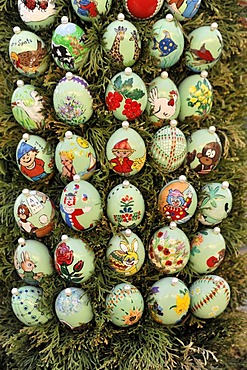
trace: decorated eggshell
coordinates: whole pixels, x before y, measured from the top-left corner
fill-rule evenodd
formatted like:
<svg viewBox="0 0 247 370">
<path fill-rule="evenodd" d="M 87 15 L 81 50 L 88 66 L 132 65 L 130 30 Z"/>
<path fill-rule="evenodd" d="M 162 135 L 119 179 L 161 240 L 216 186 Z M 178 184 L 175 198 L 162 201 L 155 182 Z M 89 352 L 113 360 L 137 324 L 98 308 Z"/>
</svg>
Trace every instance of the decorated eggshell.
<svg viewBox="0 0 247 370">
<path fill-rule="evenodd" d="M 44 124 L 45 124 L 43 110 L 44 110 L 43 101 L 43 97 L 39 95 L 34 86 L 27 84 L 26 86 L 22 80 L 17 80 L 17 87 L 12 95 L 11 102 L 11 106 L 14 117 L 17 122 L 26 129 L 31 131 L 43 128 Z"/>
<path fill-rule="evenodd" d="M 17 26 L 13 28 L 14 34 L 11 39 L 9 45 L 9 54 L 11 62 L 18 72 L 27 77 L 34 77 L 41 74 L 45 72 L 48 67 L 48 65 L 45 59 L 47 52 L 46 46 L 41 38 L 32 32 L 28 31 L 23 31 Z"/>
<path fill-rule="evenodd" d="M 218 224 L 223 221 L 223 219 L 227 217 L 231 210 L 232 206 L 232 196 L 231 192 L 229 188 L 229 182 L 225 181 L 221 183 L 209 183 L 205 185 L 202 189 L 201 193 L 199 196 L 199 212 L 198 219 L 202 224 L 211 226 Z"/>
<path fill-rule="evenodd" d="M 155 134 L 152 141 L 151 146 L 150 153 L 153 158 L 158 165 L 160 165 L 165 172 L 172 172 L 179 168 L 182 164 L 186 156 L 187 150 L 187 146 L 186 139 L 182 131 L 176 127 L 178 122 L 175 120 L 171 120 L 170 125 L 160 128 Z"/>
<path fill-rule="evenodd" d="M 175 18 L 180 21 L 184 21 L 190 19 L 195 16 L 199 9 L 201 2 L 201 0 L 166 0 L 167 6 L 168 8 L 172 13 Z"/>
<path fill-rule="evenodd" d="M 105 47 L 107 54 L 111 56 L 114 62 L 116 62 L 127 67 L 133 65 L 139 58 L 141 50 L 141 43 L 139 35 L 137 30 L 135 26 L 130 22 L 124 19 L 124 14 L 120 13 L 117 20 L 110 23 L 106 30 L 104 34 Z"/>
<path fill-rule="evenodd" d="M 224 258 L 226 246 L 225 245 L 225 241 L 223 237 L 220 233 L 220 227 L 216 227 L 213 229 L 204 229 L 196 233 L 191 242 L 191 249 L 190 254 L 189 265 L 193 271 L 202 274 L 210 273 L 214 271 L 220 265 Z"/>
<path fill-rule="evenodd" d="M 61 23 L 55 30 L 52 36 L 52 43 L 51 48 L 52 56 L 58 66 L 63 69 L 71 71 L 76 71 L 79 67 L 85 60 L 87 53 L 87 49 L 84 43 L 85 39 L 85 34 L 84 30 L 74 23 L 68 21 L 68 17 L 65 16 L 61 18 Z"/>
<path fill-rule="evenodd" d="M 14 258 L 14 263 L 16 270 L 18 274 L 27 284 L 36 285 L 41 281 L 44 276 L 52 275 L 53 271 L 53 265 L 51 257 L 47 248 L 44 244 L 38 241 L 34 240 L 26 240 L 23 238 L 18 238 L 18 246 L 15 251 Z"/>
<path fill-rule="evenodd" d="M 58 318 L 61 323 L 67 326 L 71 329 L 79 328 L 85 324 L 89 323 L 93 318 L 93 312 L 91 303 L 88 294 L 83 290 L 79 288 L 71 287 L 63 290 L 59 293 L 56 299 L 55 304 L 55 311 Z"/>
<path fill-rule="evenodd" d="M 191 300 L 190 307 L 190 311 L 196 316 L 203 319 L 212 318 L 217 316 L 221 314 L 226 308 L 229 302 L 230 298 L 230 288 L 227 282 L 223 278 L 216 275 L 207 275 L 195 281 L 189 288 Z"/>
<path fill-rule="evenodd" d="M 54 23 L 56 16 L 55 0 L 45 0 L 41 1 L 37 0 L 18 0 L 18 10 L 21 18 L 24 23 L 29 27 L 34 30 L 42 30 L 48 28 Z"/>
<path fill-rule="evenodd" d="M 107 247 L 106 256 L 108 263 L 109 267 L 120 274 L 127 276 L 136 274 L 139 271 L 143 264 L 145 259 L 145 249 L 141 240 L 138 236 L 129 229 L 127 229 L 122 232 L 112 237 L 109 242 Z"/>
<path fill-rule="evenodd" d="M 147 103 L 147 92 L 145 84 L 141 78 L 135 73 L 133 73 L 131 68 L 127 67 L 124 72 L 120 72 L 112 78 L 106 89 L 105 98 L 106 105 L 108 110 L 113 112 L 113 115 L 118 119 L 122 121 L 129 120 L 133 120 L 137 118 L 142 114 L 146 107 Z"/>
<path fill-rule="evenodd" d="M 184 223 L 191 219 L 194 214 L 196 210 L 197 204 L 197 196 L 196 192 L 194 188 L 187 180 L 185 176 L 181 175 L 178 180 L 174 180 L 166 184 L 162 189 L 159 194 L 158 203 L 160 213 L 169 221 L 174 221 L 180 224 Z"/>
<path fill-rule="evenodd" d="M 143 197 L 141 193 L 138 188 L 131 184 L 125 179 L 122 184 L 115 186 L 110 192 L 107 198 L 107 207 L 106 205 L 107 216 L 112 223 L 120 227 L 124 227 L 133 228 L 140 224 L 144 216 L 145 210 L 145 205 Z"/>
<path fill-rule="evenodd" d="M 82 240 L 74 238 L 69 237 L 66 235 L 62 235 L 61 242 L 57 245 L 55 249 L 54 256 L 55 267 L 59 275 L 66 280 L 71 283 L 82 283 L 87 281 L 91 277 L 94 272 L 94 253 L 92 249 Z"/>
<path fill-rule="evenodd" d="M 106 311 L 109 316 L 110 321 L 114 324 L 120 327 L 128 327 L 133 325 L 137 323 L 140 319 L 143 313 L 144 307 L 144 301 L 142 296 L 140 292 L 136 287 L 131 284 L 122 283 L 115 286 L 107 296 L 106 299 Z"/>
<path fill-rule="evenodd" d="M 53 204 L 47 195 L 39 191 L 33 190 L 23 189 L 21 194 L 17 198 L 14 205 L 14 216 L 17 223 L 21 230 L 22 231 L 33 236 L 40 238 L 44 237 L 52 231 L 54 223 L 55 210 Z"/>
<path fill-rule="evenodd" d="M 154 23 L 152 28 L 154 37 L 150 43 L 150 55 L 156 58 L 155 63 L 156 67 L 164 69 L 172 66 L 177 63 L 181 56 L 183 52 L 184 46 L 184 37 L 181 28 L 180 24 L 175 20 L 171 14 L 167 14 L 166 17 L 161 19 Z"/>
<path fill-rule="evenodd" d="M 67 72 L 65 77 L 60 80 L 56 87 L 54 91 L 53 98 L 53 103 L 55 111 L 58 117 L 63 121 L 72 126 L 82 124 L 88 121 L 91 117 L 93 113 L 93 100 L 90 91 L 88 87 L 88 83 L 82 78 L 78 76 L 74 75 L 70 72 Z"/>
<path fill-rule="evenodd" d="M 213 97 L 212 86 L 207 78 L 208 74 L 207 71 L 202 71 L 200 75 L 195 74 L 188 77 L 183 80 L 178 87 L 181 103 L 181 107 L 180 112 L 178 117 L 180 121 L 186 120 L 186 118 L 190 117 L 198 120 L 208 115 L 212 107 Z"/>
<path fill-rule="evenodd" d="M 66 224 L 71 228 L 78 231 L 87 230 L 91 229 L 96 226 L 97 222 L 100 220 L 102 213 L 101 199 L 99 194 L 95 187 L 86 181 L 80 179 L 80 175 L 74 175 L 73 180 L 65 187 L 61 196 L 60 203 L 60 209 L 62 217 Z"/>
<path fill-rule="evenodd" d="M 154 17 L 159 11 L 161 8 L 163 4 L 164 0 L 123 0 L 123 3 L 126 10 L 132 17 L 140 20 L 147 19 Z"/>
<path fill-rule="evenodd" d="M 16 150 L 16 159 L 19 169 L 24 176 L 29 180 L 33 182 L 36 182 L 40 180 L 46 180 L 50 179 L 53 174 L 54 163 L 54 159 L 52 151 L 50 145 L 42 138 L 36 135 L 30 135 L 25 133 L 19 143 Z"/>
<path fill-rule="evenodd" d="M 111 6 L 112 0 L 99 0 L 95 1 L 87 0 L 71 0 L 71 3 L 73 8 L 78 16 L 84 21 L 92 21 L 97 18 L 101 15 L 106 14 L 109 12 Z"/>
<path fill-rule="evenodd" d="M 218 26 L 217 23 L 212 23 L 211 26 L 203 26 L 198 28 L 190 33 L 188 37 L 189 41 L 189 47 L 185 54 L 186 56 L 186 66 L 194 72 L 200 72 L 203 70 L 207 70 L 211 68 L 216 64 L 220 57 L 222 52 L 223 46 L 223 41 L 221 33 L 217 30 Z"/>
<path fill-rule="evenodd" d="M 43 289 L 33 286 L 26 285 L 20 288 L 12 288 L 12 298 L 11 303 L 13 311 L 17 318 L 23 323 L 27 326 L 34 326 L 45 323 L 51 319 L 51 315 L 42 305 L 41 300 L 43 296 Z"/>
<path fill-rule="evenodd" d="M 146 156 L 146 149 L 145 144 L 141 136 L 133 129 L 129 127 L 129 123 L 123 120 L 122 127 L 114 132 L 110 138 L 107 143 L 106 150 L 106 155 L 110 165 L 114 172 L 122 176 L 130 176 L 134 175 L 140 171 L 145 164 Z"/>
<path fill-rule="evenodd" d="M 190 167 L 192 169 L 200 175 L 204 175 L 210 173 L 219 163 L 222 151 L 222 146 L 219 138 L 216 133 L 216 129 L 213 125 L 207 129 L 202 129 L 198 130 L 191 134 L 187 141 L 187 151 L 188 149 L 187 158 L 187 163 Z"/>
<path fill-rule="evenodd" d="M 190 299 L 189 290 L 183 282 L 177 278 L 165 277 L 156 282 L 151 288 L 147 298 L 148 309 L 153 320 L 161 324 L 169 325 L 173 325 L 179 323 L 183 317 L 187 314 L 189 307 L 190 303 Z"/>
<path fill-rule="evenodd" d="M 176 273 L 180 271 L 184 268 L 187 263 L 189 259 L 190 249 L 189 241 L 186 235 L 182 230 L 178 229 L 175 222 L 171 222 L 169 226 L 165 226 L 157 230 L 153 235 L 149 243 L 149 248 L 148 255 L 151 262 L 155 267 L 163 273 L 168 274 L 172 274 Z"/>
<path fill-rule="evenodd" d="M 176 86 L 170 78 L 168 78 L 168 72 L 163 71 L 160 76 L 151 81 L 149 85 L 148 92 L 148 101 L 146 109 L 150 117 L 151 121 L 157 126 L 161 126 L 167 123 L 166 121 L 177 118 L 180 110 L 180 98 L 178 90 Z"/>
<path fill-rule="evenodd" d="M 58 144 L 56 148 L 55 155 L 55 160 L 56 166 L 61 175 L 72 182 L 74 174 L 78 174 L 82 180 L 88 180 L 92 176 L 95 171 L 96 167 L 96 155 L 94 149 L 90 143 L 85 139 L 72 133 L 71 131 L 67 131 L 64 138 Z"/>
</svg>

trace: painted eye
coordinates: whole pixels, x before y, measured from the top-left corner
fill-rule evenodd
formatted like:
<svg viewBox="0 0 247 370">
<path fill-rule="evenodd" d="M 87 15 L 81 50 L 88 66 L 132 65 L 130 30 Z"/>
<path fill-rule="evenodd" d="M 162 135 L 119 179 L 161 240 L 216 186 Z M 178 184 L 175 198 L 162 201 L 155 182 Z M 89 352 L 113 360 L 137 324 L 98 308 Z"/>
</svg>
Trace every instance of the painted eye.
<svg viewBox="0 0 247 370">
<path fill-rule="evenodd" d="M 212 153 L 211 149 L 208 149 L 205 154 L 206 156 L 211 158 L 211 151 Z"/>
<path fill-rule="evenodd" d="M 216 153 L 215 150 L 212 150 L 211 153 L 210 158 L 214 158 Z"/>
</svg>

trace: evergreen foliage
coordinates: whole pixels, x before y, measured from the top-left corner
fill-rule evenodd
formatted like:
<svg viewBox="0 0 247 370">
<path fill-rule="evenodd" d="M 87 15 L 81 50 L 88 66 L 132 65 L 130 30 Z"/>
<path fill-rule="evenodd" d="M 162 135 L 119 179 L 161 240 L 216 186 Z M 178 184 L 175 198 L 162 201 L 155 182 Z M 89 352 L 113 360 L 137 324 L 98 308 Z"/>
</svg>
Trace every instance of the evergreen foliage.
<svg viewBox="0 0 247 370">
<path fill-rule="evenodd" d="M 45 129 L 36 132 L 55 147 L 59 139 L 72 127 L 58 121 L 53 108 L 52 99 L 54 88 L 65 72 L 57 67 L 49 52 L 49 69 L 45 74 L 34 79 L 23 78 L 12 66 L 8 54 L 9 41 L 13 34 L 12 28 L 18 24 L 23 30 L 28 28 L 21 22 L 17 9 L 17 0 L 0 0 L 0 92 L 0 132 L 1 136 L 0 151 L 0 290 L 0 357 L 1 369 L 52 370 L 117 369 L 122 370 L 205 369 L 240 369 L 236 363 L 233 350 L 240 337 L 238 332 L 246 326 L 246 317 L 236 309 L 245 300 L 245 269 L 246 259 L 238 250 L 246 240 L 246 218 L 244 214 L 246 206 L 246 149 L 244 127 L 246 96 L 246 48 L 245 30 L 242 23 L 245 1 L 238 5 L 232 0 L 219 0 L 203 1 L 199 11 L 193 19 L 182 24 L 185 37 L 195 28 L 217 22 L 224 41 L 224 49 L 220 60 L 209 72 L 209 80 L 213 87 L 214 94 L 213 107 L 208 117 L 199 122 L 188 120 L 178 126 L 187 135 L 196 128 L 215 125 L 223 145 L 223 156 L 216 170 L 203 179 L 184 166 L 169 174 L 163 173 L 148 155 L 146 164 L 141 172 L 130 179 L 131 183 L 139 188 L 144 197 L 146 205 L 145 219 L 135 230 L 147 248 L 150 237 L 157 228 L 164 225 L 164 221 L 157 211 L 157 195 L 164 184 L 184 173 L 198 192 L 205 183 L 228 181 L 234 198 L 233 208 L 229 216 L 220 224 L 221 232 L 226 241 L 227 249 L 226 257 L 216 273 L 226 279 L 232 289 L 231 301 L 226 311 L 218 317 L 207 321 L 198 319 L 190 314 L 177 326 L 162 326 L 152 321 L 146 309 L 142 318 L 137 325 L 128 329 L 119 329 L 108 321 L 104 304 L 106 295 L 114 285 L 126 280 L 139 288 L 145 299 L 149 287 L 163 276 L 146 261 L 141 270 L 134 276 L 124 279 L 109 270 L 104 261 L 106 246 L 112 234 L 118 232 L 107 219 L 105 209 L 107 193 L 123 180 L 110 170 L 106 158 L 105 149 L 107 141 L 120 124 L 105 108 L 104 99 L 105 88 L 111 77 L 124 69 L 112 62 L 105 51 L 102 39 L 105 27 L 123 11 L 122 1 L 114 1 L 109 15 L 83 25 L 88 37 L 88 58 L 77 73 L 88 81 L 94 98 L 94 115 L 83 127 L 77 125 L 71 129 L 75 134 L 85 137 L 94 146 L 98 160 L 96 172 L 90 181 L 99 191 L 103 200 L 104 216 L 95 229 L 81 233 L 73 231 L 65 225 L 59 212 L 60 195 L 65 185 L 58 173 L 48 183 L 36 184 L 35 189 L 44 191 L 56 204 L 55 230 L 43 240 L 52 254 L 62 234 L 83 238 L 94 249 L 96 256 L 96 273 L 83 287 L 90 295 L 94 311 L 94 321 L 76 332 L 64 327 L 55 316 L 54 307 L 55 298 L 67 285 L 56 273 L 42 281 L 45 306 L 53 311 L 53 318 L 44 325 L 35 327 L 26 327 L 17 320 L 11 309 L 11 288 L 23 285 L 14 268 L 13 257 L 21 233 L 14 219 L 13 204 L 23 188 L 32 187 L 19 171 L 15 159 L 16 146 L 25 131 L 14 119 L 11 110 L 11 97 L 18 79 L 23 79 L 25 83 L 32 83 L 45 99 L 46 123 Z M 134 23 L 140 34 L 143 46 L 140 59 L 132 68 L 147 84 L 160 73 L 147 53 L 147 43 L 151 37 L 151 25 L 162 16 L 162 11 L 149 21 L 135 21 L 126 14 L 126 19 Z M 81 24 L 72 8 L 70 0 L 55 0 L 59 9 L 57 21 L 49 31 L 37 32 L 49 47 L 53 29 L 59 24 L 61 16 L 67 15 L 71 21 Z M 150 122 L 145 112 L 140 118 L 130 125 L 142 135 L 148 148 L 153 134 L 157 129 Z M 170 77 L 177 85 L 190 73 L 185 69 L 184 53 L 179 62 L 168 70 Z M 181 227 L 190 239 L 200 227 L 195 217 Z M 198 277 L 187 267 L 176 275 L 188 285 Z M 237 356 L 246 355 L 240 347 Z"/>
</svg>

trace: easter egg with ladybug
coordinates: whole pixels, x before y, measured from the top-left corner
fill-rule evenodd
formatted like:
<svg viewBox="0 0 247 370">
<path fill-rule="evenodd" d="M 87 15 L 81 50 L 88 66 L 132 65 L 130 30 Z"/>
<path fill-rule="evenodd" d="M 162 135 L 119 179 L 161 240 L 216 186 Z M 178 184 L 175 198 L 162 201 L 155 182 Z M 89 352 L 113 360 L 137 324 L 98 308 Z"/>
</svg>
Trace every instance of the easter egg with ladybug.
<svg viewBox="0 0 247 370">
<path fill-rule="evenodd" d="M 18 0 L 18 10 L 21 18 L 24 23 L 30 28 L 34 30 L 42 30 L 50 27 L 54 23 L 56 16 L 56 9 L 55 0 Z"/>
<path fill-rule="evenodd" d="M 140 20 L 144 19 L 148 19 L 153 17 L 158 13 L 161 8 L 163 4 L 164 0 L 123 0 L 123 3 L 126 10 L 132 17 Z"/>
</svg>

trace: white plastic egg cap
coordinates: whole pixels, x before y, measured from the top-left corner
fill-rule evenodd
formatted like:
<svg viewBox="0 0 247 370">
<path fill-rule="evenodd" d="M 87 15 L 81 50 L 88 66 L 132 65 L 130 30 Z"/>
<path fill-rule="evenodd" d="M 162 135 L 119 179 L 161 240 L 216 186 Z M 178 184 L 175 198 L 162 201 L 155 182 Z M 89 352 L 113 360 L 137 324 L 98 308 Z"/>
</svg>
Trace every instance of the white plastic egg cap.
<svg viewBox="0 0 247 370">
<path fill-rule="evenodd" d="M 73 73 L 71 72 L 67 72 L 65 76 L 67 78 L 65 79 L 71 80 L 73 77 Z"/>
<path fill-rule="evenodd" d="M 78 182 L 79 182 L 81 178 L 80 179 L 80 175 L 76 174 L 73 176 L 73 181 Z"/>
<path fill-rule="evenodd" d="M 132 69 L 130 67 L 126 67 L 124 71 L 127 76 L 131 75 L 132 73 Z"/>
<path fill-rule="evenodd" d="M 221 277 L 217 276 L 215 276 L 214 279 L 215 282 L 219 282 L 221 279 Z"/>
<path fill-rule="evenodd" d="M 169 14 L 166 15 L 166 19 L 169 23 L 170 22 L 173 20 L 173 15 L 169 13 Z"/>
<path fill-rule="evenodd" d="M 11 292 L 13 296 L 14 295 L 18 295 L 18 293 L 19 293 L 17 288 L 12 288 Z"/>
<path fill-rule="evenodd" d="M 208 130 L 210 134 L 211 132 L 213 135 L 216 131 L 216 127 L 214 126 L 210 126 Z"/>
<path fill-rule="evenodd" d="M 61 24 L 67 24 L 68 22 L 68 17 L 67 16 L 63 16 L 61 19 Z"/>
<path fill-rule="evenodd" d="M 223 181 L 225 182 L 222 182 L 222 188 L 225 189 L 229 188 L 229 183 L 227 181 Z"/>
<path fill-rule="evenodd" d="M 130 291 L 131 290 L 131 286 L 126 284 L 124 287 L 125 292 L 126 291 Z"/>
<path fill-rule="evenodd" d="M 65 289 L 65 293 L 67 296 L 71 296 L 72 292 L 71 288 L 67 288 Z"/>
<path fill-rule="evenodd" d="M 171 285 L 175 286 L 176 285 L 178 284 L 178 278 L 172 278 Z"/>
<path fill-rule="evenodd" d="M 69 239 L 70 238 L 66 235 L 62 235 L 61 239 L 63 243 L 64 242 L 67 242 Z"/>
<path fill-rule="evenodd" d="M 207 78 L 208 74 L 209 73 L 205 70 L 203 70 L 202 72 L 201 70 L 200 76 L 203 78 Z"/>
<path fill-rule="evenodd" d="M 21 30 L 19 26 L 15 26 L 13 29 L 13 31 L 15 34 L 19 34 L 21 31 Z"/>
<path fill-rule="evenodd" d="M 25 245 L 26 243 L 25 239 L 21 237 L 21 238 L 18 239 L 18 244 L 21 245 Z"/>
<path fill-rule="evenodd" d="M 170 125 L 173 129 L 174 128 L 177 126 L 177 120 L 172 120 L 170 121 Z"/>
<path fill-rule="evenodd" d="M 27 190 L 26 188 L 22 190 L 22 194 L 26 196 L 29 196 L 30 192 L 28 188 Z"/>
<path fill-rule="evenodd" d="M 177 226 L 176 222 L 172 221 L 169 226 L 171 230 L 173 230 L 177 228 Z"/>
<path fill-rule="evenodd" d="M 24 133 L 22 137 L 23 140 L 28 141 L 30 139 L 30 135 L 28 133 Z"/>
<path fill-rule="evenodd" d="M 123 13 L 119 13 L 117 18 L 119 22 L 120 21 L 124 21 L 125 17 Z"/>
<path fill-rule="evenodd" d="M 219 233 L 220 235 L 220 231 L 221 231 L 219 227 L 215 227 L 213 230 L 214 233 L 218 235 Z"/>
<path fill-rule="evenodd" d="M 73 133 L 71 131 L 67 131 L 65 134 L 65 136 L 67 139 L 71 139 L 73 137 Z"/>
<path fill-rule="evenodd" d="M 124 232 L 127 237 L 131 236 L 132 232 L 130 229 L 126 229 Z"/>
<path fill-rule="evenodd" d="M 130 184 L 128 180 L 124 180 L 123 183 L 124 188 L 128 188 Z"/>
<path fill-rule="evenodd" d="M 17 84 L 17 87 L 23 87 L 24 85 L 24 81 L 22 80 L 18 80 L 16 84 Z"/>
<path fill-rule="evenodd" d="M 180 175 L 179 178 L 179 182 L 186 182 L 187 180 L 186 176 L 184 175 Z"/>
<path fill-rule="evenodd" d="M 168 78 L 168 72 L 164 71 L 161 73 L 161 78 L 164 79 Z"/>
<path fill-rule="evenodd" d="M 129 122 L 127 121 L 123 121 L 122 124 L 122 128 L 124 129 L 128 129 L 129 127 Z"/>
<path fill-rule="evenodd" d="M 215 22 L 213 22 L 210 27 L 210 30 L 213 31 L 217 29 L 218 29 L 218 24 Z"/>
</svg>

